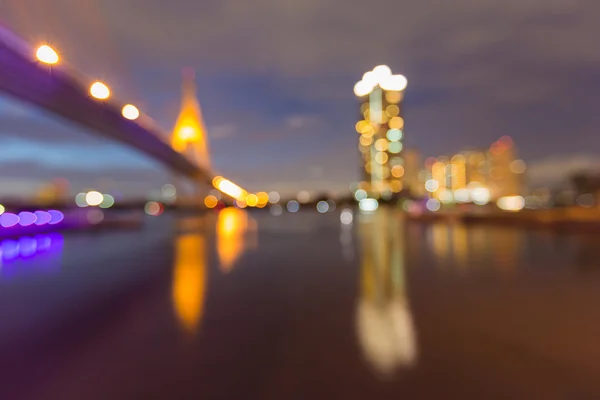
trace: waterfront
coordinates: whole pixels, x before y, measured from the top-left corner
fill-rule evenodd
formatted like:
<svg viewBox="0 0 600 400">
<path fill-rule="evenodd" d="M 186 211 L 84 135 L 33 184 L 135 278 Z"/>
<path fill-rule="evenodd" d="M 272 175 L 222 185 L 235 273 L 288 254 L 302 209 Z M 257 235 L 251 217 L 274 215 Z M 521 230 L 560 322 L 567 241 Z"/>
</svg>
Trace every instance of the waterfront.
<svg viewBox="0 0 600 400">
<path fill-rule="evenodd" d="M 0 284 L 0 333 L 4 392 L 10 399 L 55 399 L 207 398 L 395 398 L 403 394 L 413 397 L 538 398 L 597 397 L 600 387 L 595 377 L 600 370 L 600 346 L 596 339 L 600 324 L 595 306 L 600 298 L 600 261 L 596 235 L 561 234 L 510 227 L 408 222 L 398 213 L 383 209 L 372 215 L 354 215 L 353 225 L 340 224 L 340 211 L 322 214 L 306 211 L 274 217 L 265 212 L 246 213 L 231 209 L 219 215 L 179 218 L 169 215 L 149 219 L 141 231 L 109 231 L 86 234 L 64 234 L 49 251 L 3 262 Z"/>
</svg>

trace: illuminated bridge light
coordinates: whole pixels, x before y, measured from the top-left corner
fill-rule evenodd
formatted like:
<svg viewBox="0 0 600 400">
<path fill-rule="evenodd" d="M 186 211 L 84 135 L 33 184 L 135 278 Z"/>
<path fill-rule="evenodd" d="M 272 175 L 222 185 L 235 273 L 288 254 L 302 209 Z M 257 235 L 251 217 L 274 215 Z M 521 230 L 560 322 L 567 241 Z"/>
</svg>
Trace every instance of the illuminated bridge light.
<svg viewBox="0 0 600 400">
<path fill-rule="evenodd" d="M 28 212 L 24 211 L 26 212 L 23 212 L 19 213 L 18 218 L 19 216 L 19 224 L 24 227 L 32 225 L 37 221 L 37 217 L 34 213 Z"/>
<path fill-rule="evenodd" d="M 19 222 L 19 216 L 13 213 L 5 213 L 0 216 L 0 226 L 7 228 L 12 227 L 18 224 Z"/>
<path fill-rule="evenodd" d="M 107 99 L 110 95 L 110 90 L 107 85 L 99 81 L 95 81 L 91 86 L 90 89 L 90 93 L 94 98 L 98 99 L 103 100 Z"/>
<path fill-rule="evenodd" d="M 129 104 L 128 104 L 123 107 L 122 112 L 123 117 L 129 120 L 136 120 L 140 115 L 138 108 L 133 105 Z"/>
<path fill-rule="evenodd" d="M 55 210 L 49 210 L 48 213 L 49 213 L 51 218 L 49 222 L 47 222 L 51 225 L 55 225 L 63 221 L 64 219 L 64 215 L 62 212 Z"/>
<path fill-rule="evenodd" d="M 35 212 L 36 219 L 35 224 L 39 226 L 44 225 L 50 222 L 51 218 L 51 216 L 48 212 L 39 210 Z"/>
<path fill-rule="evenodd" d="M 47 64 L 53 65 L 59 63 L 59 57 L 56 51 L 47 45 L 42 45 L 37 49 L 36 54 L 37 59 L 41 62 Z"/>
<path fill-rule="evenodd" d="M 222 192 L 228 195 L 237 200 L 244 201 L 247 195 L 247 192 L 237 185 L 227 179 L 221 178 L 217 183 L 216 188 Z M 212 181 L 215 183 L 215 180 Z"/>
</svg>

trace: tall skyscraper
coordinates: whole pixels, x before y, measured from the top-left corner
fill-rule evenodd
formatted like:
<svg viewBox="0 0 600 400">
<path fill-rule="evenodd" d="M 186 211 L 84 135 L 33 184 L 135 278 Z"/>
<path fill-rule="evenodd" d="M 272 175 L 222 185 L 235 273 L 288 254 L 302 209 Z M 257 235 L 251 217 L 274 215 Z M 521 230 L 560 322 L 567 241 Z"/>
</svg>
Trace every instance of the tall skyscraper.
<svg viewBox="0 0 600 400">
<path fill-rule="evenodd" d="M 406 78 L 401 75 L 393 75 L 389 67 L 381 65 L 364 74 L 363 79 L 354 86 L 354 92 L 361 102 L 360 109 L 361 114 L 360 119 L 356 125 L 356 129 L 359 134 L 359 149 L 361 153 L 361 188 L 365 190 L 372 196 L 378 197 L 384 193 L 400 192 L 403 188 L 403 178 L 405 174 L 405 161 L 403 155 L 404 119 L 402 117 L 402 102 L 407 84 Z"/>
</svg>

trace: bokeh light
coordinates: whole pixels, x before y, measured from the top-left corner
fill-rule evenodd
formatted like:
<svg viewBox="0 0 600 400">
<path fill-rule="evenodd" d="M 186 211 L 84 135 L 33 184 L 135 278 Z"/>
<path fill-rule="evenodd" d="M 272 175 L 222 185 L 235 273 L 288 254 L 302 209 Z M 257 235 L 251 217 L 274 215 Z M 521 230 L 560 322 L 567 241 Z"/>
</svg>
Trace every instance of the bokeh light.
<svg viewBox="0 0 600 400">
<path fill-rule="evenodd" d="M 166 184 L 161 188 L 161 192 L 163 196 L 167 198 L 171 198 L 175 197 L 177 192 L 176 187 L 172 184 Z"/>
<path fill-rule="evenodd" d="M 75 197 L 75 202 L 77 206 L 83 208 L 88 207 L 88 205 L 86 199 L 86 193 L 78 193 Z"/>
<path fill-rule="evenodd" d="M 37 218 L 35 214 L 31 212 L 30 212 L 25 211 L 18 214 L 19 222 L 20 225 L 24 227 L 29 226 L 35 224 Z"/>
<path fill-rule="evenodd" d="M 438 211 L 441 207 L 441 205 L 440 201 L 434 198 L 431 198 L 430 200 L 429 198 L 426 204 L 426 208 L 430 211 L 434 212 Z"/>
<path fill-rule="evenodd" d="M 377 210 L 379 206 L 379 204 L 377 200 L 372 198 L 366 198 L 359 201 L 359 207 L 362 211 L 367 212 L 371 212 Z"/>
<path fill-rule="evenodd" d="M 389 140 L 393 142 L 401 140 L 403 134 L 401 130 L 397 129 L 389 129 L 386 135 Z"/>
<path fill-rule="evenodd" d="M 205 197 L 204 202 L 205 206 L 210 209 L 215 208 L 217 205 L 219 200 L 213 195 L 209 195 Z"/>
<path fill-rule="evenodd" d="M 101 208 L 106 209 L 110 208 L 115 205 L 115 200 L 113 196 L 109 194 L 104 194 L 103 197 L 103 199 L 99 206 Z"/>
<path fill-rule="evenodd" d="M 99 81 L 96 81 L 91 85 L 90 89 L 90 93 L 94 98 L 98 99 L 103 100 L 107 99 L 110 95 L 110 90 L 107 85 Z"/>
<path fill-rule="evenodd" d="M 48 212 L 39 210 L 35 212 L 36 219 L 35 224 L 39 226 L 44 225 L 50 222 L 51 218 L 51 216 Z"/>
<path fill-rule="evenodd" d="M 158 216 L 162 214 L 163 210 L 163 206 L 159 203 L 154 201 L 149 201 L 151 202 L 147 202 L 144 208 L 146 214 L 152 216 Z"/>
<path fill-rule="evenodd" d="M 316 208 L 319 213 L 326 213 L 329 209 L 329 204 L 325 201 L 322 200 L 317 203 Z"/>
<path fill-rule="evenodd" d="M 299 202 L 295 200 L 292 200 L 288 202 L 286 206 L 287 210 L 292 213 L 298 212 L 300 208 L 300 206 Z"/>
<path fill-rule="evenodd" d="M 359 189 L 355 191 L 354 196 L 357 201 L 367 198 L 367 192 L 363 189 Z"/>
<path fill-rule="evenodd" d="M 525 206 L 525 199 L 521 196 L 506 196 L 498 199 L 497 206 L 501 209 L 505 211 L 510 211 L 514 212 L 522 210 Z"/>
<path fill-rule="evenodd" d="M 310 193 L 306 191 L 299 191 L 297 195 L 297 199 L 300 203 L 304 204 L 309 202 L 310 200 Z"/>
<path fill-rule="evenodd" d="M 400 165 L 396 165 L 392 167 L 391 172 L 392 176 L 396 178 L 401 178 L 404 174 L 404 167 Z"/>
<path fill-rule="evenodd" d="M 271 191 L 269 194 L 269 202 L 273 204 L 275 204 L 279 202 L 281 198 L 279 193 L 275 191 Z"/>
<path fill-rule="evenodd" d="M 57 53 L 54 49 L 47 45 L 43 45 L 37 48 L 36 55 L 37 59 L 41 62 L 52 65 L 59 63 L 59 57 Z"/>
<path fill-rule="evenodd" d="M 51 218 L 49 222 L 47 222 L 51 225 L 55 225 L 58 224 L 64 220 L 64 215 L 61 211 L 55 210 L 49 210 L 48 213 L 50 214 Z"/>
<path fill-rule="evenodd" d="M 138 108 L 133 105 L 129 104 L 128 104 L 123 107 L 122 112 L 123 117 L 129 120 L 136 120 L 140 115 Z"/>
<path fill-rule="evenodd" d="M 245 197 L 246 204 L 250 207 L 254 207 L 258 205 L 258 196 L 255 194 L 250 194 Z"/>
<path fill-rule="evenodd" d="M 388 142 L 386 139 L 382 138 L 376 141 L 374 145 L 375 149 L 380 152 L 386 151 L 388 147 Z"/>
<path fill-rule="evenodd" d="M 439 188 L 439 183 L 438 181 L 433 179 L 430 179 L 425 182 L 425 188 L 427 191 L 432 193 L 437 191 Z"/>
<path fill-rule="evenodd" d="M 399 117 L 392 117 L 388 122 L 388 126 L 392 129 L 396 129 L 400 130 L 403 129 L 404 125 L 404 121 L 403 118 Z"/>
<path fill-rule="evenodd" d="M 349 225 L 352 224 L 353 220 L 353 213 L 351 209 L 346 208 L 341 211 L 340 215 L 340 219 L 341 223 L 345 225 Z"/>
<path fill-rule="evenodd" d="M 5 212 L 5 208 L 1 203 L 0 205 L 0 215 L 1 215 Z"/>
<path fill-rule="evenodd" d="M 104 198 L 103 194 L 97 191 L 91 191 L 86 194 L 85 198 L 86 202 L 89 206 L 97 206 L 101 204 L 104 199 Z"/>
</svg>

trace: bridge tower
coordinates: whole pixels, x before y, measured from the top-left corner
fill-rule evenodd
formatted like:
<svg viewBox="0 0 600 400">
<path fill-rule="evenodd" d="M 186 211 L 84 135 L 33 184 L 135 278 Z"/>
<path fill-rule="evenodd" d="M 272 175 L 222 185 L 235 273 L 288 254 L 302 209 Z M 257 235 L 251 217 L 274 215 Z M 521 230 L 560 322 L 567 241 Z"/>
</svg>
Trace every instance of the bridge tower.
<svg viewBox="0 0 600 400">
<path fill-rule="evenodd" d="M 192 68 L 185 68 L 182 74 L 183 78 L 181 108 L 180 112 L 174 127 L 171 140 L 173 149 L 183 154 L 189 159 L 207 170 L 210 170 L 210 159 L 208 138 L 199 102 L 196 93 L 195 74 Z M 178 193 L 182 194 L 183 185 L 175 179 L 175 185 L 178 189 Z M 194 203 L 201 203 L 202 199 L 195 196 Z M 178 195 L 179 201 L 183 200 L 182 196 Z M 196 192 L 197 195 L 201 194 Z"/>
</svg>

